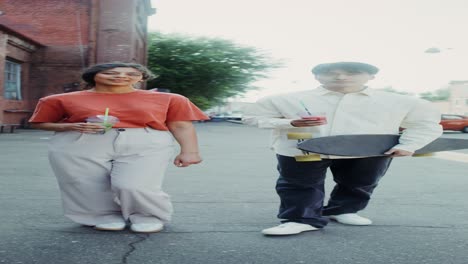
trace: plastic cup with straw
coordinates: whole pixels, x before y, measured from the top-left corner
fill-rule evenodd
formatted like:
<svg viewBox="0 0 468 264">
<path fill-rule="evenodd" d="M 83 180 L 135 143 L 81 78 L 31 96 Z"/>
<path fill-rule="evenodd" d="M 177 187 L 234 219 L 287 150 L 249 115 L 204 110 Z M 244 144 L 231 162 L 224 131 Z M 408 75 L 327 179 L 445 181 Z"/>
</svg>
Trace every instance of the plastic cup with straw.
<svg viewBox="0 0 468 264">
<path fill-rule="evenodd" d="M 114 124 L 115 124 L 120 121 L 119 120 L 117 117 L 111 116 L 109 114 L 109 108 L 106 108 L 104 115 L 98 115 L 90 117 L 89 116 L 86 120 L 87 123 L 97 123 L 102 125 L 103 127 L 104 125 L 104 130 L 101 132 L 104 133 L 108 131 L 112 128 Z"/>
<path fill-rule="evenodd" d="M 103 121 L 105 122 L 103 123 L 106 123 L 109 115 L 109 109 L 110 108 L 106 107 Z"/>
<path fill-rule="evenodd" d="M 300 100 L 300 103 L 305 110 L 308 115 L 311 116 L 312 116 L 311 112 L 310 112 L 302 100 Z"/>
<path fill-rule="evenodd" d="M 307 119 L 321 121 L 325 124 L 327 123 L 326 118 L 326 113 L 324 112 L 312 112 L 306 107 L 305 103 L 301 100 L 299 101 L 305 112 L 301 112 L 297 114 L 303 119 Z"/>
<path fill-rule="evenodd" d="M 114 123 L 108 122 L 109 118 L 109 109 L 110 108 L 106 107 L 103 119 L 103 123 L 101 123 L 105 126 L 105 130 L 106 132 L 112 128 L 113 124 Z"/>
</svg>

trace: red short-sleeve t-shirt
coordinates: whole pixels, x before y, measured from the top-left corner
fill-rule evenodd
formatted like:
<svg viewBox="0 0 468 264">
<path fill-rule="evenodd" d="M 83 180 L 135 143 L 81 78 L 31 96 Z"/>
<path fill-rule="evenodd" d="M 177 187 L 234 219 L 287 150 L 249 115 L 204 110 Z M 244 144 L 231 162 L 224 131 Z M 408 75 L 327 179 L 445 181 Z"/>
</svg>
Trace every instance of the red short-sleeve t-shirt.
<svg viewBox="0 0 468 264">
<path fill-rule="evenodd" d="M 85 122 L 86 118 L 98 115 L 104 115 L 106 108 L 109 108 L 109 115 L 117 117 L 120 121 L 113 128 L 137 128 L 150 127 L 159 130 L 168 130 L 166 123 L 173 121 L 186 121 L 205 120 L 209 119 L 205 114 L 185 97 L 177 94 L 154 92 L 155 91 L 137 90 L 136 91 L 127 93 L 99 93 L 88 91 L 81 91 L 69 93 L 52 95 L 40 99 L 34 113 L 28 122 L 35 123 L 53 122 L 56 123 L 66 123 Z"/>
</svg>

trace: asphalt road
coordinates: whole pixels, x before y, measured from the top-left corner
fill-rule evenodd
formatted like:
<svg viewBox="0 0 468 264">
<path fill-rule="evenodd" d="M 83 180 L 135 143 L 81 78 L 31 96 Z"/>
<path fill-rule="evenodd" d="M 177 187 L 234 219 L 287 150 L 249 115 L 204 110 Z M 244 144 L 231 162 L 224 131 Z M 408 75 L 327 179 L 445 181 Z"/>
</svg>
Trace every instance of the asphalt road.
<svg viewBox="0 0 468 264">
<path fill-rule="evenodd" d="M 463 160 L 459 161 L 436 157 L 396 159 L 376 190 L 371 205 L 361 214 L 372 219 L 375 224 L 367 227 L 352 227 L 332 223 L 320 231 L 285 237 L 263 237 L 259 230 L 278 224 L 276 217 L 278 202 L 274 189 L 276 177 L 274 154 L 268 149 L 269 131 L 222 122 L 197 124 L 204 160 L 202 164 L 186 168 L 170 167 L 164 188 L 172 197 L 175 208 L 174 221 L 161 233 L 146 235 L 128 232 L 102 232 L 74 224 L 62 216 L 58 187 L 47 162 L 46 145 L 50 132 L 21 130 L 14 134 L 0 134 L 0 217 L 0 263 L 45 264 L 199 264 L 262 264 L 266 263 L 389 264 L 468 264 L 468 161 L 465 150 L 457 152 Z M 468 134 L 446 133 L 448 137 L 468 138 Z M 332 183 L 327 181 L 327 191 L 331 189 Z"/>
</svg>

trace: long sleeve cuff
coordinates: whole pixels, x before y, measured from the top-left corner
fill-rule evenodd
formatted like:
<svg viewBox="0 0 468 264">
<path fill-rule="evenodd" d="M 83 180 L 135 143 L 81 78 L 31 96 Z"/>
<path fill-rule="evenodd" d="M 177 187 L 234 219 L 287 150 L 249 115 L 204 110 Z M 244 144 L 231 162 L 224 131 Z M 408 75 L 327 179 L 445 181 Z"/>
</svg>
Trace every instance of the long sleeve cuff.
<svg viewBox="0 0 468 264">
<path fill-rule="evenodd" d="M 421 147 L 409 145 L 399 144 L 391 148 L 403 150 L 411 152 L 415 152 L 417 150 L 421 148 Z"/>
<path fill-rule="evenodd" d="M 286 129 L 293 128 L 295 127 L 291 125 L 291 121 L 294 119 L 273 118 L 263 118 L 265 119 L 258 120 L 258 127 L 261 128 L 273 128 Z"/>
</svg>

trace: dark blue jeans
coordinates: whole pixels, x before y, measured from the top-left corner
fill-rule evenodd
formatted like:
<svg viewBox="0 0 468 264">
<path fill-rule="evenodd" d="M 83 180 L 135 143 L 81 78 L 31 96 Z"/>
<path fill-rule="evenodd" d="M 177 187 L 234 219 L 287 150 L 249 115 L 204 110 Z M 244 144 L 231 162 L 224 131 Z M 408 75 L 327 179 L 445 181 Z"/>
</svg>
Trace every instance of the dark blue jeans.
<svg viewBox="0 0 468 264">
<path fill-rule="evenodd" d="M 328 223 L 328 219 L 323 216 L 349 213 L 354 213 L 365 208 L 369 201 L 372 193 L 381 178 L 386 172 L 390 164 L 392 159 L 388 157 L 378 157 L 347 159 L 323 159 L 322 161 L 310 162 L 298 162 L 292 157 L 277 155 L 278 163 L 278 170 L 280 175 L 276 185 L 276 189 L 281 201 L 278 218 L 283 219 L 283 222 L 297 222 L 309 224 L 319 228 L 323 227 Z M 327 206 L 323 206 L 324 200 L 324 185 L 326 173 L 329 167 L 336 185 L 331 193 Z"/>
</svg>

